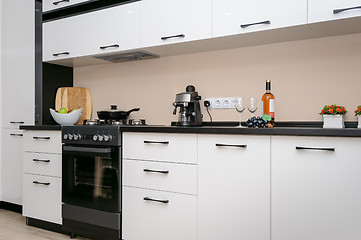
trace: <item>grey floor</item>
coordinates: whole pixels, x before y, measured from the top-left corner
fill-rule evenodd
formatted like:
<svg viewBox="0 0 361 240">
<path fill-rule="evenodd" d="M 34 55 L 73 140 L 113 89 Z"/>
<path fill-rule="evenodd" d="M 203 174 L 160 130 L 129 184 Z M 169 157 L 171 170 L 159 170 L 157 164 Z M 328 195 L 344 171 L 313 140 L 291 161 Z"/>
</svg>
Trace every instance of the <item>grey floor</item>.
<svg viewBox="0 0 361 240">
<path fill-rule="evenodd" d="M 25 223 L 25 218 L 21 214 L 8 211 L 0 209 L 0 240 L 70 240 L 69 236 L 33 227 L 27 226 Z M 81 240 L 86 240 L 86 238 L 77 237 L 76 239 Z"/>
</svg>

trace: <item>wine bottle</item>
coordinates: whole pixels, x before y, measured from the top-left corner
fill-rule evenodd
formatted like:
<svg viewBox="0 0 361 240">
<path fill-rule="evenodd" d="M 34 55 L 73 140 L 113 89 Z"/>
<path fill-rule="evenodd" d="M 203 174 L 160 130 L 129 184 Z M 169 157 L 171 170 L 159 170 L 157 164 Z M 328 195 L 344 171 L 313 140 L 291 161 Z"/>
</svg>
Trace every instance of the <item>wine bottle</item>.
<svg viewBox="0 0 361 240">
<path fill-rule="evenodd" d="M 266 80 L 266 92 L 262 97 L 262 106 L 263 114 L 267 114 L 271 116 L 271 123 L 274 124 L 275 116 L 275 98 L 274 96 L 271 92 L 271 82 L 270 80 Z"/>
</svg>

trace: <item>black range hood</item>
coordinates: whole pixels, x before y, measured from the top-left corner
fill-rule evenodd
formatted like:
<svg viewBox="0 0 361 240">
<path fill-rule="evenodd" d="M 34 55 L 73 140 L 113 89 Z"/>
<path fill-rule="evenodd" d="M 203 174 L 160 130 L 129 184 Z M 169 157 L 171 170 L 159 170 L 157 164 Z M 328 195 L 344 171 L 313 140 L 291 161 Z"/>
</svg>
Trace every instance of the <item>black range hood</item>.
<svg viewBox="0 0 361 240">
<path fill-rule="evenodd" d="M 139 0 L 92 0 L 74 5 L 70 5 L 70 6 L 43 13 L 43 19 L 42 17 L 43 22 L 45 22 L 59 19 L 77 15 L 94 11 L 114 6 L 134 2 L 141 1 Z"/>
</svg>

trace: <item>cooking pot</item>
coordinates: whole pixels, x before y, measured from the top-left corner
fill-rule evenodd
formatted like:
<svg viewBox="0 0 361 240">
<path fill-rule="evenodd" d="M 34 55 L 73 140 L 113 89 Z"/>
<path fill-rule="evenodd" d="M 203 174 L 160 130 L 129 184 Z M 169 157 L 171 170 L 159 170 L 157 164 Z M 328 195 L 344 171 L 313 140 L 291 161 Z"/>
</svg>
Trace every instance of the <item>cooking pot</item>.
<svg viewBox="0 0 361 240">
<path fill-rule="evenodd" d="M 127 119 L 127 118 L 131 112 L 140 110 L 140 108 L 134 108 L 128 111 L 121 111 L 117 109 L 117 105 L 111 105 L 111 109 L 101 111 L 97 111 L 98 118 L 104 120 L 114 120 Z"/>
</svg>

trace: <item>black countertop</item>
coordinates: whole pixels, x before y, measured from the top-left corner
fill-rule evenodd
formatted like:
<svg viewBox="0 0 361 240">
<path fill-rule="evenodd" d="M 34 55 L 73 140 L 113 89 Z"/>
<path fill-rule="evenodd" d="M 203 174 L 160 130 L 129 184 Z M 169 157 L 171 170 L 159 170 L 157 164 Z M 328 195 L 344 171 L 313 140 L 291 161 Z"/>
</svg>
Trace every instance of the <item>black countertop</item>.
<svg viewBox="0 0 361 240">
<path fill-rule="evenodd" d="M 185 133 L 189 134 L 193 133 L 200 134 L 231 134 L 254 135 L 278 135 L 301 136 L 321 136 L 344 137 L 361 137 L 361 128 L 358 130 L 356 122 L 345 122 L 346 128 L 332 129 L 326 128 L 322 128 L 322 122 L 277 122 L 275 128 L 245 128 L 237 127 L 237 122 L 218 122 L 211 125 L 205 122 L 203 126 L 191 127 L 168 126 L 158 125 L 122 126 L 121 129 L 122 132 L 142 132 L 165 133 Z M 31 125 L 24 125 L 19 128 L 25 130 L 61 130 L 61 125 L 45 125 L 41 126 Z"/>
</svg>

